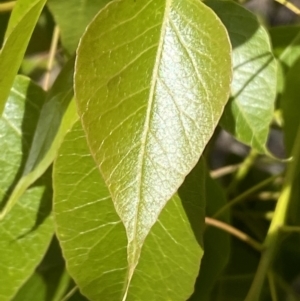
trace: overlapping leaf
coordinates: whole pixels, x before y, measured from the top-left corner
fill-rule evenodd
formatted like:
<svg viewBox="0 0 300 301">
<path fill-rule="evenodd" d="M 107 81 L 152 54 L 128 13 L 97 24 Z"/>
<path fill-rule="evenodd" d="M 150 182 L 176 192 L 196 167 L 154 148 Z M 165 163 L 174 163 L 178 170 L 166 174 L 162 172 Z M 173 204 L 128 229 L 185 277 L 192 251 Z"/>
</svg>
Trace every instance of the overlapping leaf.
<svg viewBox="0 0 300 301">
<path fill-rule="evenodd" d="M 269 130 L 269 126 L 273 115 L 276 92 L 276 83 L 277 77 L 276 68 L 277 66 L 272 53 L 268 34 L 264 28 L 258 22 L 254 15 L 237 4 L 233 2 L 225 1 L 207 1 L 206 3 L 216 12 L 228 30 L 233 49 L 233 69 L 232 98 L 226 107 L 221 123 L 223 127 L 234 135 L 237 139 L 263 153 L 268 153 L 266 146 Z"/>
<path fill-rule="evenodd" d="M 43 256 L 50 242 L 53 232 L 53 225 L 50 217 L 51 205 L 51 186 L 49 183 L 49 173 L 26 192 L 10 213 L 0 223 L 0 248 L 1 252 L 0 261 L 0 299 L 4 301 L 9 300 L 15 295 L 18 290 L 31 275 Z M 0 164 L 1 176 L 0 187 L 1 207 L 4 205 L 11 190 L 20 175 L 32 141 L 33 135 L 45 96 L 42 90 L 38 87 L 31 83 L 29 79 L 22 77 L 17 77 L 12 89 L 2 117 L 0 120 L 0 149 L 2 150 L 0 154 Z"/>
<path fill-rule="evenodd" d="M 67 1 L 55 0 L 49 0 L 47 4 L 54 17 L 55 20 L 60 29 L 61 33 L 62 43 L 65 48 L 70 54 L 74 53 L 77 47 L 80 38 L 84 32 L 85 29 L 89 23 L 102 7 L 104 7 L 110 0 L 84 0 L 86 1 L 78 0 Z M 70 20 L 77 20 L 74 22 L 70 22 Z"/>
<path fill-rule="evenodd" d="M 212 11 L 199 0 L 170 0 L 136 1 L 126 0 L 113 2 L 100 12 L 90 25 L 82 39 L 79 47 L 75 73 L 75 92 L 79 110 L 92 154 L 100 169 L 111 194 L 116 208 L 127 230 L 129 261 L 133 269 L 137 263 L 143 242 L 162 209 L 175 192 L 198 160 L 203 150 L 214 131 L 228 98 L 231 75 L 230 45 L 227 34 L 222 24 Z"/>
<path fill-rule="evenodd" d="M 201 266 L 200 273 L 195 286 L 195 291 L 189 301 L 210 301 L 211 292 L 218 278 L 228 262 L 230 253 L 229 234 L 219 229 L 207 226 L 204 235 L 204 245 L 205 251 Z M 206 215 L 211 217 L 221 208 L 226 204 L 226 199 L 223 191 L 220 185 L 207 174 L 206 181 Z M 229 221 L 229 213 L 228 211 L 222 216 L 217 218 L 228 223 Z"/>
<path fill-rule="evenodd" d="M 110 300 L 120 301 L 131 300 L 162 300 L 185 301 L 193 291 L 193 285 L 198 272 L 202 250 L 199 244 L 201 240 L 204 208 L 203 176 L 201 166 L 195 171 L 198 176 L 194 175 L 190 181 L 197 180 L 197 186 L 192 189 L 185 188 L 182 193 L 184 198 L 185 191 L 190 191 L 188 200 L 183 203 L 177 194 L 168 203 L 150 233 L 145 242 L 137 268 L 130 277 L 130 267 L 127 261 L 127 240 L 125 228 L 115 210 L 108 190 L 88 149 L 84 132 L 78 122 L 66 137 L 54 166 L 54 188 L 55 192 L 54 209 L 58 235 L 70 274 L 74 278 L 83 294 L 87 295 L 90 300 L 100 301 Z M 194 230 L 200 232 L 199 236 L 194 234 Z"/>
<path fill-rule="evenodd" d="M 270 34 L 274 51 L 274 54 L 283 65 L 287 69 L 291 67 L 297 60 L 300 56 L 300 26 L 286 26 L 282 27 L 278 27 L 270 28 Z"/>
<path fill-rule="evenodd" d="M 31 35 L 42 10 L 47 0 L 18 0 L 12 14 L 5 39 L 0 52 L 0 94 L 0 116 L 2 114 L 5 104 L 16 75 L 23 59 L 24 54 L 28 45 Z"/>
<path fill-rule="evenodd" d="M 40 115 L 28 157 L 24 168 L 22 171 L 22 176 L 14 188 L 6 205 L 0 214 L 0 219 L 4 217 L 19 199 L 27 188 L 43 174 L 53 161 L 57 151 L 63 139 L 66 132 L 78 118 L 75 108 L 75 104 L 72 100 L 73 96 L 73 70 L 74 60 L 70 60 L 58 77 L 55 83 L 46 98 L 46 101 L 41 109 Z"/>
</svg>

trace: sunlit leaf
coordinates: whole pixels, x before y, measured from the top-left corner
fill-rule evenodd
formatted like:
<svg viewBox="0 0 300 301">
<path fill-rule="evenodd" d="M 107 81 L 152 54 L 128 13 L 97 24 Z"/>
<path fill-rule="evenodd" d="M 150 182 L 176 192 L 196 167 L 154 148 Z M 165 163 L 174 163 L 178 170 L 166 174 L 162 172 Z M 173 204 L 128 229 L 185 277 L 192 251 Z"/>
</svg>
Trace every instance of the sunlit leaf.
<svg viewBox="0 0 300 301">
<path fill-rule="evenodd" d="M 223 127 L 234 135 L 237 139 L 246 144 L 263 153 L 268 153 L 266 146 L 270 125 L 273 115 L 276 92 L 277 70 L 277 65 L 272 53 L 268 33 L 258 21 L 254 15 L 236 3 L 227 1 L 207 1 L 206 4 L 210 6 L 218 15 L 228 30 L 233 49 L 233 77 L 231 99 L 226 108 L 221 123 Z"/>
<path fill-rule="evenodd" d="M 4 42 L 0 51 L 0 92 L 0 115 L 2 115 L 3 110 L 16 75 L 20 66 L 34 28 L 39 17 L 42 9 L 44 7 L 46 0 L 18 0 L 14 8 L 14 12 L 12 13 L 12 17 L 8 26 L 8 30 Z"/>
<path fill-rule="evenodd" d="M 44 177 L 27 190 L 19 201 L 7 216 L 0 223 L 0 248 L 1 252 L 0 261 L 0 297 L 1 301 L 11 300 L 26 280 L 33 274 L 34 270 L 41 260 L 50 242 L 54 230 L 50 214 L 51 210 L 51 199 L 52 195 L 51 186 L 49 182 L 50 176 L 49 171 Z M 5 205 L 7 198 L 19 176 L 26 159 L 40 112 L 45 96 L 42 90 L 25 77 L 17 77 L 10 93 L 3 115 L 0 119 L 0 149 L 2 150 L 0 154 L 0 165 L 1 175 L 0 186 L 1 208 Z"/>
<path fill-rule="evenodd" d="M 170 200 L 146 239 L 136 270 L 131 275 L 127 259 L 127 240 L 125 228 L 115 210 L 108 190 L 88 149 L 84 133 L 79 122 L 66 137 L 54 166 L 54 188 L 55 192 L 54 207 L 58 235 L 70 274 L 74 278 L 83 294 L 87 295 L 90 300 L 100 301 L 123 300 L 162 300 L 183 301 L 187 299 L 192 292 L 195 279 L 198 273 L 200 260 L 203 252 L 199 244 L 201 238 L 194 231 L 202 233 L 203 213 L 204 209 L 203 181 L 204 177 L 201 173 L 201 165 L 197 171 L 198 176 L 194 175 L 190 181 L 194 182 L 193 178 L 197 180 L 199 193 L 195 187 L 191 192 L 187 201 L 183 201 L 176 195 Z M 188 186 L 182 193 L 189 190 Z"/>
<path fill-rule="evenodd" d="M 227 34 L 222 24 L 212 11 L 199 0 L 155 0 L 150 2 L 125 0 L 113 2 L 100 12 L 90 25 L 82 39 L 78 51 L 75 74 L 75 91 L 78 107 L 91 151 L 99 167 L 112 196 L 112 199 L 126 229 L 128 238 L 128 255 L 132 273 L 137 263 L 143 242 L 162 209 L 176 191 L 186 176 L 195 165 L 208 141 L 212 135 L 222 113 L 228 98 L 231 76 L 231 50 Z"/>
<path fill-rule="evenodd" d="M 53 161 L 59 147 L 63 139 L 66 132 L 78 118 L 75 108 L 75 104 L 72 100 L 73 96 L 73 66 L 74 62 L 71 60 L 66 66 L 58 77 L 52 88 L 46 98 L 46 101 L 41 109 L 41 111 L 36 130 L 34 134 L 33 140 L 27 160 L 24 168 L 22 171 L 22 176 L 14 188 L 6 205 L 0 214 L 0 219 L 4 217 L 7 214 L 29 186 L 37 180 L 47 169 Z"/>
</svg>

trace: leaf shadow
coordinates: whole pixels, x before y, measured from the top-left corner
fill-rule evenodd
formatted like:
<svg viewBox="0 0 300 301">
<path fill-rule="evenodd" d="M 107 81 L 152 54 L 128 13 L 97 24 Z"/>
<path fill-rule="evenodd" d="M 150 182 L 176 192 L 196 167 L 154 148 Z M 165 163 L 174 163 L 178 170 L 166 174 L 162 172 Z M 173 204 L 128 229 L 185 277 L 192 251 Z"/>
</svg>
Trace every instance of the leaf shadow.
<svg viewBox="0 0 300 301">
<path fill-rule="evenodd" d="M 205 217 L 205 173 L 206 169 L 204 159 L 200 158 L 200 159 L 196 165 L 193 169 L 187 176 L 185 180 L 181 186 L 178 191 L 183 207 L 187 216 L 196 239 L 201 248 L 203 249 L 203 233 L 205 225 L 204 219 Z"/>
<path fill-rule="evenodd" d="M 16 239 L 19 240 L 24 238 L 28 235 L 29 235 L 38 229 L 50 215 L 52 211 L 52 189 L 51 182 L 52 168 L 49 168 L 43 176 L 34 184 L 29 188 L 45 186 L 45 189 L 39 203 L 39 206 L 34 223 L 31 228 L 25 231 L 25 233 L 19 235 Z"/>
<path fill-rule="evenodd" d="M 15 176 L 12 182 L 5 192 L 3 199 L 0 202 L 0 211 L 4 208 L 14 188 L 22 176 L 23 172 L 29 153 L 38 121 L 40 114 L 41 109 L 44 104 L 45 100 L 45 95 L 44 91 L 32 82 L 30 82 L 25 93 L 26 99 L 24 108 L 24 112 L 22 120 L 21 129 L 22 136 L 21 141 L 22 146 L 21 147 L 22 158 Z"/>
</svg>

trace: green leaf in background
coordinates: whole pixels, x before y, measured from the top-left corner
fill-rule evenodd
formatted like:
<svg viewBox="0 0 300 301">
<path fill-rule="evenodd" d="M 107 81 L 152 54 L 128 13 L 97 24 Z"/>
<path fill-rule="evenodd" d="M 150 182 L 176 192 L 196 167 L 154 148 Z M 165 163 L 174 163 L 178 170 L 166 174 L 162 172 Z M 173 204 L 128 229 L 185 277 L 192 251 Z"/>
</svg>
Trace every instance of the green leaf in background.
<svg viewBox="0 0 300 301">
<path fill-rule="evenodd" d="M 293 150 L 298 141 L 300 133 L 300 117 L 298 109 L 300 105 L 300 80 L 299 76 L 300 68 L 300 59 L 299 59 L 290 70 L 287 74 L 285 90 L 284 90 L 281 101 L 281 105 L 284 121 L 284 134 L 286 150 L 288 155 L 293 156 L 292 152 L 297 150 Z M 295 225 L 300 226 L 300 205 L 299 201 L 300 193 L 300 159 L 299 161 L 300 153 L 300 148 L 298 154 L 294 155 L 293 162 L 290 164 L 296 164 L 297 166 L 295 169 L 295 176 L 291 184 L 292 189 L 289 214 L 290 222 Z"/>
<path fill-rule="evenodd" d="M 6 205 L 0 214 L 0 220 L 7 214 L 22 195 L 27 188 L 43 174 L 53 161 L 59 147 L 67 131 L 78 118 L 75 107 L 74 101 L 72 101 L 73 95 L 73 72 L 74 60 L 70 60 L 69 62 L 61 72 L 47 96 L 46 101 L 42 108 L 28 157 L 21 177 L 11 193 L 11 194 Z"/>
<path fill-rule="evenodd" d="M 295 63 L 300 56 L 300 26 L 292 25 L 293 26 L 272 27 L 269 31 L 273 47 L 274 54 L 287 71 Z"/>
<path fill-rule="evenodd" d="M 50 175 L 49 173 L 27 191 L 9 214 L 0 223 L 0 248 L 1 252 L 0 261 L 0 301 L 10 300 L 27 279 L 31 276 L 35 268 L 41 260 L 50 242 L 54 230 L 52 220 L 50 216 L 52 191 L 51 192 Z M 27 78 L 18 75 L 15 81 L 10 93 L 4 112 L 0 120 L 0 149 L 2 150 L 0 154 L 0 168 L 1 172 L 0 193 L 1 207 L 5 205 L 8 196 L 14 184 L 18 179 L 23 168 L 27 157 L 39 116 L 41 107 L 45 98 L 45 94 L 39 87 L 35 85 Z"/>
<path fill-rule="evenodd" d="M 73 54 L 77 47 L 79 40 L 84 32 L 85 29 L 92 19 L 98 13 L 100 9 L 104 7 L 110 0 L 84 0 L 86 1 L 78 0 L 67 1 L 55 0 L 48 0 L 47 4 L 56 21 L 56 22 L 60 29 L 61 33 L 62 44 L 69 54 Z M 74 20 L 74 22 L 70 22 L 70 20 Z"/>
<path fill-rule="evenodd" d="M 228 30 L 233 49 L 233 70 L 232 95 L 231 99 L 226 108 L 220 124 L 227 130 L 233 134 L 237 139 L 262 153 L 267 153 L 266 144 L 268 138 L 269 128 L 273 115 L 276 92 L 277 70 L 277 65 L 272 53 L 268 33 L 259 23 L 254 15 L 236 3 L 228 1 L 209 1 L 204 2 L 211 7 L 218 15 Z"/>
<path fill-rule="evenodd" d="M 6 37 L 0 51 L 0 92 L 0 114 L 1 116 L 16 75 L 20 67 L 27 47 L 34 28 L 45 4 L 46 0 L 18 0 L 12 13 L 12 16 L 9 22 Z"/>
<path fill-rule="evenodd" d="M 75 91 L 78 107 L 91 151 L 109 189 L 116 208 L 125 226 L 128 238 L 128 255 L 132 273 L 137 263 L 143 242 L 162 209 L 181 184 L 186 176 L 196 164 L 203 150 L 214 131 L 228 99 L 231 77 L 231 49 L 226 30 L 215 14 L 199 0 L 155 0 L 150 2 L 126 0 L 112 2 L 103 9 L 92 22 L 81 40 L 78 52 L 75 74 Z"/>
<path fill-rule="evenodd" d="M 210 295 L 215 283 L 229 261 L 230 249 L 230 239 L 229 234 L 219 229 L 207 226 L 204 233 L 204 250 L 205 250 L 201 265 L 200 273 L 195 286 L 195 291 L 189 301 L 207 301 L 211 300 Z M 207 174 L 206 183 L 206 215 L 211 217 L 221 208 L 227 203 L 224 193 L 221 186 Z M 223 221 L 229 224 L 229 213 L 227 210 L 225 214 L 218 219 Z"/>
<path fill-rule="evenodd" d="M 84 133 L 78 121 L 73 128 L 66 136 L 54 165 L 54 209 L 58 237 L 60 241 L 70 274 L 74 278 L 83 294 L 87 295 L 89 299 L 97 301 L 159 300 L 185 301 L 193 291 L 193 285 L 198 273 L 200 260 L 203 252 L 199 244 L 201 237 L 195 236 L 192 228 L 201 226 L 203 222 L 204 197 L 195 192 L 183 205 L 177 194 L 170 200 L 146 239 L 137 268 L 131 278 L 129 274 L 130 267 L 127 260 L 127 241 L 125 228 L 115 210 L 109 192 L 89 151 Z M 200 172 L 197 178 L 201 194 L 204 177 Z M 193 225 L 195 219 L 191 222 L 186 214 L 197 216 L 197 225 Z"/>
</svg>

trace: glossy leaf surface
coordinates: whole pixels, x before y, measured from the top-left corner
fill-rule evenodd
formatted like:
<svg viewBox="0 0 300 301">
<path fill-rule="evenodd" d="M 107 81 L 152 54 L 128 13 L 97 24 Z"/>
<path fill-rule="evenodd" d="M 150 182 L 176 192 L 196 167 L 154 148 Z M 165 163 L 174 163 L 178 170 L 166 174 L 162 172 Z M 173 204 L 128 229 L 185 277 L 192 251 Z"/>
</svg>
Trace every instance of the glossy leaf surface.
<svg viewBox="0 0 300 301">
<path fill-rule="evenodd" d="M 237 139 L 262 153 L 267 153 L 266 146 L 269 130 L 269 126 L 273 116 L 275 97 L 276 96 L 277 66 L 272 53 L 268 33 L 258 21 L 254 15 L 237 4 L 233 2 L 225 1 L 208 1 L 207 3 L 218 15 L 228 30 L 233 49 L 233 79 L 232 84 L 231 99 L 226 107 L 221 123 L 223 127 L 234 135 Z"/>
<path fill-rule="evenodd" d="M 40 15 L 41 11 L 45 4 L 46 0 L 18 0 L 14 9 L 17 13 L 12 13 L 12 17 L 10 21 L 12 25 L 8 24 L 8 31 L 0 52 L 0 92 L 0 116 L 2 113 L 6 102 L 15 78 L 20 66 L 32 33 L 38 19 Z"/>
<path fill-rule="evenodd" d="M 4 301 L 9 300 L 13 297 L 26 280 L 30 277 L 34 270 L 41 260 L 50 242 L 54 230 L 50 215 L 51 209 L 51 186 L 49 182 L 50 174 L 48 173 L 25 193 L 9 214 L 0 223 L 0 248 L 1 252 L 0 261 L 0 299 Z M 0 161 L 1 179 L 0 183 L 1 201 L 1 207 L 4 205 L 11 190 L 20 175 L 29 149 L 40 112 L 40 108 L 43 103 L 45 95 L 40 88 L 31 83 L 29 79 L 22 77 L 17 77 L 12 89 L 2 117 L 0 120 L 0 140 L 1 146 Z"/>
<path fill-rule="evenodd" d="M 67 1 L 55 0 L 49 0 L 47 4 L 55 19 L 57 24 L 60 27 L 62 43 L 64 47 L 68 52 L 70 54 L 74 53 L 78 45 L 79 40 L 88 24 L 98 12 L 102 8 L 111 0 L 84 0 L 86 1 L 78 0 Z M 77 20 L 74 22 L 70 22 L 70 20 Z"/>
<path fill-rule="evenodd" d="M 113 2 L 100 12 L 90 25 L 82 39 L 78 51 L 75 74 L 75 91 L 78 107 L 91 151 L 99 167 L 112 196 L 116 209 L 124 224 L 127 232 L 129 261 L 133 270 L 137 263 L 143 242 L 162 209 L 175 192 L 199 159 L 218 122 L 228 98 L 231 75 L 231 50 L 227 34 L 222 24 L 212 11 L 199 0 L 172 0 L 134 1 L 126 0 Z"/>
<path fill-rule="evenodd" d="M 198 272 L 202 249 L 198 244 L 202 237 L 195 236 L 192 227 L 197 228 L 200 232 L 203 221 L 203 196 L 199 199 L 201 193 L 195 193 L 195 197 L 190 197 L 183 207 L 180 198 L 176 195 L 170 200 L 146 239 L 137 268 L 131 278 L 129 272 L 131 268 L 127 261 L 127 240 L 125 228 L 115 210 L 109 192 L 89 151 L 83 131 L 79 121 L 66 137 L 54 166 L 54 189 L 55 193 L 54 204 L 55 219 L 57 224 L 57 231 L 70 274 L 74 278 L 83 294 L 87 295 L 90 300 L 146 300 L 186 300 L 193 291 L 193 285 Z M 200 173 L 197 179 L 201 189 L 204 177 Z M 198 218 L 191 221 L 186 212 L 194 214 Z"/>
</svg>

